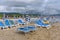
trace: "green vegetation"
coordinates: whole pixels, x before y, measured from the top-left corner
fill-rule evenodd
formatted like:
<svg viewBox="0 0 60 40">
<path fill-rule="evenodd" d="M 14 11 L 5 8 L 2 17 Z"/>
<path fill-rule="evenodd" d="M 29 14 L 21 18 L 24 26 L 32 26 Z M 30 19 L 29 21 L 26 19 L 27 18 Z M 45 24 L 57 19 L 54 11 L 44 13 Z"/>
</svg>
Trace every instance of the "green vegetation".
<svg viewBox="0 0 60 40">
<path fill-rule="evenodd" d="M 32 17 L 35 16 L 33 17 L 40 16 L 39 14 L 26 14 L 14 13 L 6 13 L 5 16 L 8 16 L 6 15 L 14 17 L 12 16 L 15 16 L 17 17 L 18 16 L 24 17 L 23 16 L 25 17 L 27 15 L 28 15 Z M 3 16 L 3 13 L 0 13 L 0 18 L 4 17 Z"/>
<path fill-rule="evenodd" d="M 4 17 L 3 16 L 3 14 L 0 14 L 0 18 Z"/>
<path fill-rule="evenodd" d="M 12 16 L 22 16 L 22 14 L 17 14 L 13 13 L 15 14 L 7 14 L 5 15 Z"/>
<path fill-rule="evenodd" d="M 20 14 L 16 13 L 18 14 L 9 14 L 7 15 L 14 16 L 24 16 L 22 15 L 27 16 L 25 15 L 33 16 L 31 15 L 36 16 L 40 15 L 38 14 Z"/>
</svg>

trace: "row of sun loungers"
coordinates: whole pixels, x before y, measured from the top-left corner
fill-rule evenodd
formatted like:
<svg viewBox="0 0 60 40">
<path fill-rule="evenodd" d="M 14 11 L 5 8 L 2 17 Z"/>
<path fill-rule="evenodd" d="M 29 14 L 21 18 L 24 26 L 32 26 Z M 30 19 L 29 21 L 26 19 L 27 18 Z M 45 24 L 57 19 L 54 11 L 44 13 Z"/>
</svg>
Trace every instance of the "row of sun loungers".
<svg viewBox="0 0 60 40">
<path fill-rule="evenodd" d="M 37 26 L 35 27 L 36 26 L 26 26 L 22 28 L 19 28 L 16 30 L 21 31 L 25 33 L 32 31 L 35 31 L 37 28 L 36 27 L 44 27 L 49 28 L 50 26 L 50 24 L 46 24 L 42 22 L 44 21 L 40 20 L 36 20 L 35 22 L 34 20 L 34 24 Z M 0 27 L 3 28 L 10 27 L 11 29 L 12 26 L 16 26 L 15 22 L 17 22 L 19 24 L 26 24 L 26 22 L 24 20 L 20 19 L 18 19 L 14 21 L 15 20 L 6 19 L 2 21 L 0 21 Z M 30 22 L 29 20 L 28 22 Z"/>
<path fill-rule="evenodd" d="M 12 26 L 16 26 L 15 22 L 13 21 L 15 20 L 6 19 L 2 21 L 0 21 L 0 26 L 1 28 L 5 28 L 10 27 L 11 29 Z M 17 21 L 18 24 L 24 24 L 24 22 L 22 20 L 19 19 L 14 21 Z"/>
<path fill-rule="evenodd" d="M 36 20 L 35 23 L 36 27 L 34 26 L 29 26 L 22 28 L 18 28 L 18 31 L 21 31 L 25 33 L 29 33 L 28 32 L 37 30 L 37 27 L 46 27 L 48 30 L 50 28 L 50 24 L 46 24 L 42 22 L 44 21 L 40 20 Z"/>
</svg>

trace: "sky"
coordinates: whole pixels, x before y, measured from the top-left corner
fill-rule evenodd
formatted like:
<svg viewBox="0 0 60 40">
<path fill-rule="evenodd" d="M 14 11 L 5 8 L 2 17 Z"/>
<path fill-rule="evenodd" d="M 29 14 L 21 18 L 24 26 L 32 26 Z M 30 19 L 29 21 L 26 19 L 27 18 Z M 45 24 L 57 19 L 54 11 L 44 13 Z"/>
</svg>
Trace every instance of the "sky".
<svg viewBox="0 0 60 40">
<path fill-rule="evenodd" d="M 46 10 L 46 8 L 53 8 L 54 11 L 53 12 L 52 14 L 56 14 L 57 13 L 55 9 L 57 9 L 60 10 L 60 0 L 0 0 L 0 12 L 22 12 L 27 10 L 37 10 L 37 11 L 40 11 L 40 12 Z M 52 11 L 49 11 L 52 12 Z M 56 13 L 55 13 L 56 12 Z"/>
</svg>

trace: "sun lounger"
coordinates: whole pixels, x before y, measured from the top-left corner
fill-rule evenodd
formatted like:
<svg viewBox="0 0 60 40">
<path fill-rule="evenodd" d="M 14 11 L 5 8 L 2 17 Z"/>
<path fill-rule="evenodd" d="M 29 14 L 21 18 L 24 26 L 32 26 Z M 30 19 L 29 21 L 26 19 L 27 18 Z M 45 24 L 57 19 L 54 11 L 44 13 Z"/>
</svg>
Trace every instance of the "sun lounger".
<svg viewBox="0 0 60 40">
<path fill-rule="evenodd" d="M 1 20 L 0 23 L 0 27 L 4 28 L 5 27 L 3 23 L 2 22 Z"/>
<path fill-rule="evenodd" d="M 16 26 L 16 25 L 13 20 L 9 20 L 10 24 L 10 25 L 15 26 Z"/>
<path fill-rule="evenodd" d="M 38 22 L 37 20 L 35 25 L 38 26 L 42 26 L 42 21 L 38 20 Z"/>
<path fill-rule="evenodd" d="M 25 33 L 31 32 L 30 31 L 30 30 L 26 28 L 22 31 Z"/>
<path fill-rule="evenodd" d="M 5 21 L 4 19 L 5 26 L 8 27 L 12 27 L 10 24 L 9 20 L 7 18 Z"/>
<path fill-rule="evenodd" d="M 26 23 L 22 20 L 18 19 L 18 23 L 20 24 L 24 24 Z"/>
<path fill-rule="evenodd" d="M 45 27 L 50 27 L 50 25 L 49 24 L 45 24 L 40 20 L 39 20 L 35 23 L 39 25 L 36 26 Z"/>
<path fill-rule="evenodd" d="M 21 31 L 25 30 L 23 29 L 25 28 L 19 28 L 16 30 Z"/>
<path fill-rule="evenodd" d="M 33 26 L 28 26 L 28 29 L 30 29 L 30 31 L 35 31 L 37 29 Z"/>
<path fill-rule="evenodd" d="M 17 30 L 22 32 L 27 33 L 31 31 L 35 31 L 37 29 L 33 26 L 27 26 L 23 28 L 18 28 Z"/>
<path fill-rule="evenodd" d="M 30 32 L 31 31 L 27 28 L 19 28 L 16 30 L 26 33 Z"/>
</svg>

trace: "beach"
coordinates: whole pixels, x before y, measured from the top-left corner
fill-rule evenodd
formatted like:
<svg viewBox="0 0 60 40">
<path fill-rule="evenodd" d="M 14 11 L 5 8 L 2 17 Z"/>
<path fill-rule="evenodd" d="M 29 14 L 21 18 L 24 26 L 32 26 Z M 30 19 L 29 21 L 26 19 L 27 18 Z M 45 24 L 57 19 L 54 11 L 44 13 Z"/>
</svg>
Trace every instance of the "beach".
<svg viewBox="0 0 60 40">
<path fill-rule="evenodd" d="M 0 0 L 0 40 L 60 40 L 60 0 Z"/>
<path fill-rule="evenodd" d="M 53 23 L 51 28 L 50 29 L 42 28 L 43 27 L 37 28 L 37 30 L 36 31 L 25 34 L 21 33 L 22 32 L 17 32 L 17 29 L 18 27 L 13 28 L 9 30 L 0 30 L 0 40 L 60 40 L 60 22 L 56 22 L 58 23 Z"/>
</svg>

